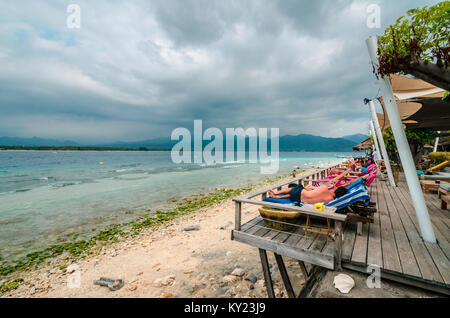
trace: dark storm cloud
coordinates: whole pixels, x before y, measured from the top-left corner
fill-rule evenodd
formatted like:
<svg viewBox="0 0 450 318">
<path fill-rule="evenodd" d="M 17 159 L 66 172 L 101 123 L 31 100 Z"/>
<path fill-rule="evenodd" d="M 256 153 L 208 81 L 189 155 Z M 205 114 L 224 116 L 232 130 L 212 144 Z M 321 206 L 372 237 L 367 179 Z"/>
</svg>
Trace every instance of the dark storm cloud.
<svg viewBox="0 0 450 318">
<path fill-rule="evenodd" d="M 438 1 L 301 1 L 297 0 L 257 1 L 210 0 L 198 1 L 85 1 L 80 1 L 82 24 L 80 29 L 67 29 L 66 1 L 45 2 L 25 1 L 20 6 L 14 2 L 1 2 L 0 10 L 0 135 L 37 136 L 97 142 L 119 140 L 134 140 L 169 136 L 172 129 L 180 126 L 191 127 L 194 119 L 202 119 L 205 127 L 279 127 L 281 134 L 307 133 L 332 136 L 366 132 L 369 112 L 362 102 L 363 97 L 374 97 L 377 93 L 364 40 L 370 35 L 379 33 L 409 8 L 435 3 Z M 366 26 L 367 8 L 373 2 L 381 7 L 381 29 L 370 29 Z"/>
</svg>

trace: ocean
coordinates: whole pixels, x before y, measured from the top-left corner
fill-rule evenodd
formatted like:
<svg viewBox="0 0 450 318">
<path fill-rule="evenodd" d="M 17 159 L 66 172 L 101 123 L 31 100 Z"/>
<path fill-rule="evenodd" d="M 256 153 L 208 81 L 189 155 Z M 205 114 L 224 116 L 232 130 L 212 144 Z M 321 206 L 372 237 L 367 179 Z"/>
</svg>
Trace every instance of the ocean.
<svg viewBox="0 0 450 318">
<path fill-rule="evenodd" d="M 209 166 L 202 164 L 176 164 L 171 161 L 170 152 L 121 151 L 0 151 L 0 260 L 10 260 L 17 259 L 36 249 L 41 249 L 57 242 L 62 239 L 69 239 L 74 233 L 86 236 L 110 224 L 121 223 L 135 219 L 149 210 L 164 209 L 174 205 L 173 201 L 195 194 L 209 192 L 219 188 L 235 188 L 264 182 L 268 178 L 287 176 L 295 167 L 299 171 L 315 167 L 321 167 L 343 161 L 336 156 L 350 155 L 354 153 L 322 153 L 290 152 L 280 153 L 279 172 L 274 175 L 261 175 L 259 164 L 231 162 Z"/>
</svg>

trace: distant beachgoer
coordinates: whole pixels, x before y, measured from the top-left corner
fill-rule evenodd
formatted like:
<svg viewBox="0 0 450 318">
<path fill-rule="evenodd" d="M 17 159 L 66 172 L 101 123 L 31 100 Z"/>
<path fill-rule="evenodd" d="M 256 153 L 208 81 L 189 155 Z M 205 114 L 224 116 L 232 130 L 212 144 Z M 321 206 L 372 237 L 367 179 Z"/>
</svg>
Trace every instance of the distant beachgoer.
<svg viewBox="0 0 450 318">
<path fill-rule="evenodd" d="M 296 171 L 295 168 L 292 172 L 292 175 L 294 179 L 296 176 Z"/>
<path fill-rule="evenodd" d="M 378 160 L 381 159 L 377 151 L 375 149 L 372 154 L 372 156 L 374 160 Z"/>
</svg>

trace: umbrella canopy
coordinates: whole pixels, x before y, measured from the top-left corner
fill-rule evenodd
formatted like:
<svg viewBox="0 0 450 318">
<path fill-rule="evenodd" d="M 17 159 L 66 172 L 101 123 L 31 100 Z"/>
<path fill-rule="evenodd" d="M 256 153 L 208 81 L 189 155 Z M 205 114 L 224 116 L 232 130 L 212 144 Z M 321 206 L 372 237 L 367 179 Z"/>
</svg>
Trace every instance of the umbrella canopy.
<svg viewBox="0 0 450 318">
<path fill-rule="evenodd" d="M 445 91 L 444 89 L 435 86 L 425 81 L 413 78 L 398 75 L 390 75 L 390 80 L 394 95 L 397 99 L 401 101 L 419 97 L 442 97 Z"/>
<path fill-rule="evenodd" d="M 397 99 L 397 105 L 402 122 L 409 128 L 429 128 L 437 130 L 446 130 L 450 129 L 450 103 L 442 100 L 444 90 L 436 87 L 424 81 L 407 77 L 396 75 L 391 75 L 390 78 L 394 94 Z M 387 129 L 389 126 L 389 119 L 383 114 L 377 114 L 381 129 Z M 378 98 L 384 110 L 384 103 L 381 97 Z"/>
<path fill-rule="evenodd" d="M 372 148 L 372 144 L 370 140 L 370 137 L 359 144 L 353 146 L 353 150 L 357 151 L 370 149 Z"/>
</svg>

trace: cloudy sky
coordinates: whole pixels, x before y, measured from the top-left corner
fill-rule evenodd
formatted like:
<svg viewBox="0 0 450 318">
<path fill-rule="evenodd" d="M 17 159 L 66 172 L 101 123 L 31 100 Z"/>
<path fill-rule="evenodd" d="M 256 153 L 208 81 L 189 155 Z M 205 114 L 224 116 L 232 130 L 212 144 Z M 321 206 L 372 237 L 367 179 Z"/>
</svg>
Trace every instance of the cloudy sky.
<svg viewBox="0 0 450 318">
<path fill-rule="evenodd" d="M 369 112 L 362 102 L 363 98 L 376 96 L 377 90 L 364 40 L 370 35 L 379 34 L 410 8 L 433 4 L 440 1 L 403 0 L 399 1 L 275 0 L 142 0 L 50 1 L 0 1 L 0 136 L 33 137 L 68 139 L 88 143 L 93 142 L 128 141 L 170 136 L 171 131 L 178 126 L 191 129 L 194 119 L 202 119 L 205 127 L 280 127 L 280 135 L 305 133 L 326 136 L 337 136 L 367 132 Z M 81 28 L 67 28 L 68 4 L 80 5 Z M 369 4 L 378 4 L 381 10 L 381 28 L 368 28 L 367 23 Z"/>
</svg>

